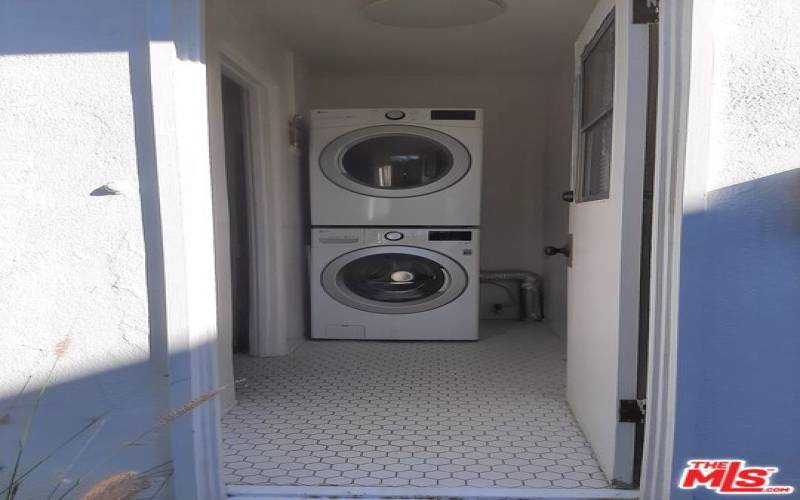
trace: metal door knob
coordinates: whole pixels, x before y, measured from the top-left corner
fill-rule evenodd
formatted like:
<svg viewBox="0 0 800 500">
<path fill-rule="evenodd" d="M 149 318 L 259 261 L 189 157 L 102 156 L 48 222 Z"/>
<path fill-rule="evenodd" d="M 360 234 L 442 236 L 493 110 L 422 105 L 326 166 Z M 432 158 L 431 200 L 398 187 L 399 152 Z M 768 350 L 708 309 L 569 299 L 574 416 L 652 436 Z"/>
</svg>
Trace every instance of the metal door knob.
<svg viewBox="0 0 800 500">
<path fill-rule="evenodd" d="M 553 256 L 558 254 L 562 254 L 566 257 L 570 257 L 570 249 L 568 245 L 563 246 L 565 247 L 559 247 L 549 246 L 545 247 L 544 252 L 547 256 Z"/>
<path fill-rule="evenodd" d="M 566 191 L 562 193 L 561 197 L 563 201 L 568 202 L 573 202 L 574 200 L 574 191 L 570 190 L 571 191 Z"/>
</svg>

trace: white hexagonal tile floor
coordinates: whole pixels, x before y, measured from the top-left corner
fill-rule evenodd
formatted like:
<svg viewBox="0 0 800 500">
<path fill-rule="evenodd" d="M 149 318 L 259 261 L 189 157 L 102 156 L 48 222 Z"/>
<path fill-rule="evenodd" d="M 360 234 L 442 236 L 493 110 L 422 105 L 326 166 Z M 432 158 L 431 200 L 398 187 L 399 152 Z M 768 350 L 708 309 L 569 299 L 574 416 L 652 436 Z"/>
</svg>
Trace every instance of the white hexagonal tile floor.
<svg viewBox="0 0 800 500">
<path fill-rule="evenodd" d="M 420 342 L 308 341 L 290 356 L 275 358 L 235 357 L 236 378 L 246 380 L 237 387 L 238 404 L 223 418 L 225 477 L 229 484 L 340 486 L 504 487 L 605 488 L 608 484 L 565 401 L 565 350 L 563 341 L 539 324 L 494 321 L 483 324 L 480 342 Z"/>
</svg>

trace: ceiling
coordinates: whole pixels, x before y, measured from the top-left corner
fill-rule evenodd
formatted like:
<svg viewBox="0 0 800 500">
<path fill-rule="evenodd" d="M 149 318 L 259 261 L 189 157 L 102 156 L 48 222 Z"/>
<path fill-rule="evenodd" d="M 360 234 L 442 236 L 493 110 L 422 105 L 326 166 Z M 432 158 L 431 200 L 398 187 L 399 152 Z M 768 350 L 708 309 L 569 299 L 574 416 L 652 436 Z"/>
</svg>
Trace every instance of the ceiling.
<svg viewBox="0 0 800 500">
<path fill-rule="evenodd" d="M 502 0 L 508 9 L 499 16 L 481 24 L 443 28 L 408 28 L 387 26 L 368 20 L 361 10 L 373 0 L 246 0 L 257 5 L 264 17 L 264 25 L 289 47 L 304 57 L 312 73 L 325 75 L 344 74 L 409 75 L 448 74 L 534 74 L 570 68 L 574 41 L 594 6 L 596 0 Z"/>
</svg>

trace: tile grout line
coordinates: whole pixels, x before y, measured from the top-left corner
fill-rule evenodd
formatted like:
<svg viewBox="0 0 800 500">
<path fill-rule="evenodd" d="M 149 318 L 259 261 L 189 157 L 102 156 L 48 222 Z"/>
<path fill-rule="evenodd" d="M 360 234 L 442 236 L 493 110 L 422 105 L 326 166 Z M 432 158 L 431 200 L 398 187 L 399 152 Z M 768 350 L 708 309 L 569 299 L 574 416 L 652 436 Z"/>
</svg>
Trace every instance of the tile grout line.
<svg viewBox="0 0 800 500">
<path fill-rule="evenodd" d="M 225 473 L 227 483 L 278 486 L 424 487 L 609 488 L 564 399 L 565 366 L 563 341 L 538 324 L 512 323 L 499 333 L 495 324 L 484 325 L 487 337 L 478 342 L 308 342 L 285 358 L 236 357 L 237 377 L 249 380 L 237 395 L 241 401 L 223 418 Z"/>
</svg>

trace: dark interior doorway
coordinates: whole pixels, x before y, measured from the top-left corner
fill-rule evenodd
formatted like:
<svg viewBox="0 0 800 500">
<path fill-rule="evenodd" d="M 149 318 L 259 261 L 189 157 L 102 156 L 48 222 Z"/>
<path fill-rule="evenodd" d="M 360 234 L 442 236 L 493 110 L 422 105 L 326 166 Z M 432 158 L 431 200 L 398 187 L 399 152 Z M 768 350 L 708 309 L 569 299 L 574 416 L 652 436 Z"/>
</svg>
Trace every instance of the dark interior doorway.
<svg viewBox="0 0 800 500">
<path fill-rule="evenodd" d="M 232 79 L 222 75 L 222 96 L 226 171 L 229 217 L 231 273 L 232 325 L 233 352 L 238 353 L 250 353 L 250 243 L 248 182 L 247 125 L 247 89 Z"/>
<path fill-rule="evenodd" d="M 650 305 L 650 282 L 652 253 L 654 184 L 658 92 L 659 44 L 659 24 L 653 23 L 648 25 L 649 31 L 648 96 L 647 107 L 645 155 L 643 193 L 642 242 L 640 266 L 640 288 L 639 321 L 637 376 L 637 400 L 646 402 L 649 366 L 648 362 Z M 637 423 L 634 459 L 634 486 L 639 487 L 644 449 L 645 429 L 643 420 Z"/>
</svg>

